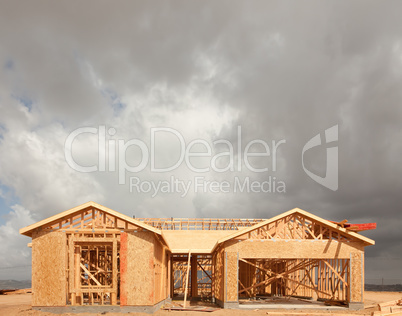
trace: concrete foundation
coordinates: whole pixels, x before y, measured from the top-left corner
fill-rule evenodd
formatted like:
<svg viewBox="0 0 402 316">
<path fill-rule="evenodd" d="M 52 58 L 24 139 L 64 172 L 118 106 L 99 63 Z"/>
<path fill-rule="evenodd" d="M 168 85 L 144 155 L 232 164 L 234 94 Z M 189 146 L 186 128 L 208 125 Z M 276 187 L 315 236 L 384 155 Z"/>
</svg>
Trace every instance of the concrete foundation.
<svg viewBox="0 0 402 316">
<path fill-rule="evenodd" d="M 299 310 L 312 309 L 321 310 L 328 310 L 347 311 L 347 307 L 331 306 L 326 306 L 307 304 L 254 304 L 240 304 L 238 309 L 248 309 L 253 310 L 258 308 L 259 309 L 270 309 Z"/>
<path fill-rule="evenodd" d="M 56 314 L 71 313 L 75 314 L 82 313 L 94 313 L 99 314 L 104 312 L 109 313 L 140 313 L 138 312 L 153 314 L 158 310 L 166 303 L 171 302 L 170 298 L 167 299 L 156 304 L 152 306 L 106 306 L 108 305 L 100 306 L 91 305 L 79 306 L 71 306 L 49 307 L 32 307 L 33 310 L 37 310 Z"/>
<path fill-rule="evenodd" d="M 238 309 L 239 307 L 239 302 L 235 301 L 236 302 L 225 302 L 221 301 L 218 299 L 215 300 L 217 305 L 225 309 Z"/>
<path fill-rule="evenodd" d="M 364 303 L 362 302 L 349 302 L 348 306 L 350 310 L 359 310 L 364 309 Z"/>
</svg>

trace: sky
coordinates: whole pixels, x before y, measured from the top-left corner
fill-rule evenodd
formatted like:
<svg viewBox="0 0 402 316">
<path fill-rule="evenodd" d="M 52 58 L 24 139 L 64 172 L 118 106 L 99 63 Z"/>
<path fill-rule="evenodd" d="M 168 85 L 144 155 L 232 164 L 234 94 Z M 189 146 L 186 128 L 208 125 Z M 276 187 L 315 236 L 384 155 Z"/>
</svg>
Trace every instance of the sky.
<svg viewBox="0 0 402 316">
<path fill-rule="evenodd" d="M 402 238 L 401 221 L 402 165 L 399 160 L 402 153 L 402 3 L 397 1 L 178 1 L 0 1 L 0 279 L 29 279 L 31 259 L 30 238 L 18 234 L 20 228 L 91 200 L 130 216 L 143 217 L 268 218 L 297 207 L 329 220 L 348 220 L 353 223 L 376 222 L 378 229 L 361 233 L 377 242 L 366 249 L 366 279 L 386 278 L 402 284 Z"/>
</svg>

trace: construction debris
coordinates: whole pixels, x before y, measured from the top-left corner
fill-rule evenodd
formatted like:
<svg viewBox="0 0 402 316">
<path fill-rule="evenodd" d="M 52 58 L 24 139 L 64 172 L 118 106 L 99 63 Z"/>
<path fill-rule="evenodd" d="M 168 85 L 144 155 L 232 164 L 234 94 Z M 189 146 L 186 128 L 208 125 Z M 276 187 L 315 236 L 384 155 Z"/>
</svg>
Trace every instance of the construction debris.
<svg viewBox="0 0 402 316">
<path fill-rule="evenodd" d="M 213 308 L 204 306 L 189 306 L 185 307 L 177 306 L 167 306 L 163 308 L 163 310 L 174 311 L 186 311 L 205 312 L 213 312 L 220 309 L 217 308 Z"/>
<path fill-rule="evenodd" d="M 312 304 L 313 302 L 314 301 L 306 299 L 298 298 L 297 300 L 305 302 Z"/>
<path fill-rule="evenodd" d="M 346 301 L 332 300 L 326 300 L 324 303 L 325 305 L 330 306 L 347 306 L 347 302 Z"/>
</svg>

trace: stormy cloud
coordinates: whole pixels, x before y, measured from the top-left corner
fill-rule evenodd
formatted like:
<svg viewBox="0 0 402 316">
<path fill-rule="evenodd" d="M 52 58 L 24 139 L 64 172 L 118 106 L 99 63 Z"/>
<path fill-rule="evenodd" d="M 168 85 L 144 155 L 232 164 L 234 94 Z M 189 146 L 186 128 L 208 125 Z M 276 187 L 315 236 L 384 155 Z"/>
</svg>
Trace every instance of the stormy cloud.
<svg viewBox="0 0 402 316">
<path fill-rule="evenodd" d="M 60 1 L 1 1 L 0 14 L 0 217 L 0 278 L 29 278 L 30 250 L 25 246 L 29 239 L 18 235 L 18 228 L 91 200 L 131 216 L 142 217 L 214 217 L 269 218 L 297 206 L 329 220 L 347 219 L 351 222 L 377 222 L 378 229 L 362 233 L 375 240 L 377 245 L 366 248 L 366 279 L 395 278 L 401 283 L 402 242 L 401 221 L 402 166 L 399 161 L 402 151 L 402 40 L 401 3 L 396 1 L 310 1 L 298 2 L 276 1 Z M 184 161 L 176 169 L 165 172 L 152 172 L 150 159 L 142 171 L 125 173 L 126 184 L 118 184 L 119 146 L 135 139 L 151 147 L 151 128 L 170 127 L 182 135 L 186 146 L 199 138 L 210 144 L 214 155 L 228 151 L 228 145 L 213 143 L 223 139 L 233 144 L 233 170 L 193 172 Z M 194 177 L 201 176 L 210 181 L 234 181 L 235 177 L 263 182 L 270 176 L 286 184 L 286 192 L 196 192 L 192 190 L 182 198 L 179 192 L 161 192 L 152 197 L 152 193 L 129 191 L 130 176 L 146 181 L 167 181 L 173 176 L 183 181 L 194 181 Z M 325 130 L 338 124 L 338 189 L 333 191 L 317 183 L 307 175 L 302 166 L 302 150 L 306 143 L 318 133 L 324 138 Z M 246 144 L 257 139 L 267 142 L 285 140 L 276 154 L 277 171 L 272 170 L 272 156 L 251 157 L 249 163 L 260 168 L 269 167 L 267 172 L 254 172 L 246 167 L 243 156 Z M 174 165 L 180 158 L 182 146 L 175 134 L 163 133 L 155 141 L 156 162 L 160 168 Z M 305 167 L 321 177 L 325 177 L 328 146 L 324 144 L 305 152 Z M 65 149 L 66 140 L 71 133 L 82 127 L 96 128 L 97 133 L 80 134 L 73 142 L 72 154 L 76 163 L 83 166 L 98 166 L 98 171 L 88 173 L 75 171 L 66 161 Z M 144 156 L 139 146 L 131 146 L 123 153 L 128 165 L 137 167 Z M 103 171 L 99 169 L 99 129 L 105 127 L 105 150 L 108 158 Z M 211 167 L 211 157 L 195 157 L 190 161 L 198 168 Z M 230 156 L 215 160 L 221 169 L 230 164 Z M 192 152 L 206 152 L 205 145 L 195 144 Z M 251 148 L 250 152 L 264 152 L 260 142 Z M 108 162 L 113 152 L 116 159 L 113 169 Z M 241 144 L 237 141 L 241 126 Z"/>
</svg>

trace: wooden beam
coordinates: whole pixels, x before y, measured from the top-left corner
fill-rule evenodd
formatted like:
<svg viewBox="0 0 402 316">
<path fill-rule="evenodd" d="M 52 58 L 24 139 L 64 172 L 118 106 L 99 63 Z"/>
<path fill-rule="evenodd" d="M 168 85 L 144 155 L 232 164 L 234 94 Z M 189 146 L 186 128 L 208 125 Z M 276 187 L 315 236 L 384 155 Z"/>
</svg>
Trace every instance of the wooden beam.
<svg viewBox="0 0 402 316">
<path fill-rule="evenodd" d="M 249 296 L 250 297 L 252 297 L 252 295 L 249 290 L 250 289 L 246 289 L 246 288 L 243 284 L 239 278 L 238 281 L 242 288 L 245 289 L 245 290 Z"/>
<path fill-rule="evenodd" d="M 84 271 L 98 286 L 102 286 L 102 285 L 92 274 L 81 262 L 80 265 L 80 266 Z"/>
<path fill-rule="evenodd" d="M 267 285 L 278 279 L 282 278 L 303 286 L 323 293 L 327 295 L 328 295 L 328 293 L 321 291 L 318 290 L 313 287 L 306 286 L 306 285 L 300 282 L 299 282 L 285 276 L 287 275 L 301 269 L 313 264 L 315 264 L 317 260 L 307 260 L 309 261 L 302 262 L 290 269 L 281 273 L 277 273 L 270 270 L 259 267 L 260 270 L 270 271 L 270 273 L 274 276 L 272 276 L 266 280 L 263 281 L 246 288 L 239 291 L 239 294 L 248 290 L 254 288 L 264 285 L 266 286 Z"/>
<path fill-rule="evenodd" d="M 74 258 L 74 237 L 75 236 L 71 235 L 68 238 L 68 283 L 69 293 L 71 293 L 71 305 L 76 305 L 75 281 L 74 274 L 75 269 Z"/>
<path fill-rule="evenodd" d="M 116 305 L 117 303 L 117 281 L 118 277 L 117 260 L 117 242 L 116 238 L 113 242 L 112 255 L 112 287 L 114 291 L 114 292 L 111 293 L 111 305 Z"/>
<path fill-rule="evenodd" d="M 197 264 L 207 276 L 212 282 L 212 278 L 206 271 L 202 266 L 200 263 L 199 264 L 197 260 Z"/>
<path fill-rule="evenodd" d="M 191 297 L 195 297 L 198 296 L 198 285 L 197 278 L 198 280 L 197 273 L 198 269 L 197 268 L 197 255 L 193 255 L 191 259 Z"/>
<path fill-rule="evenodd" d="M 341 275 L 339 275 L 339 273 L 325 260 L 322 261 L 332 270 L 332 271 L 335 275 L 345 283 L 347 284 L 347 283 Z"/>
<path fill-rule="evenodd" d="M 80 257 L 81 255 L 79 246 L 75 246 L 74 251 L 74 266 L 75 264 L 74 271 L 74 290 L 77 291 L 80 287 L 81 283 L 80 272 Z M 75 297 L 75 303 L 78 303 L 78 297 Z M 82 304 L 83 303 L 81 299 L 79 303 L 80 304 Z"/>
<path fill-rule="evenodd" d="M 273 272 L 271 271 L 273 270 L 263 268 L 260 266 L 248 261 L 244 259 L 242 259 L 240 258 L 239 260 L 248 264 L 261 270 L 266 272 L 271 276 Z"/>
<path fill-rule="evenodd" d="M 185 290 L 183 306 L 185 309 L 186 305 L 187 296 L 188 288 L 189 274 L 190 262 L 191 254 L 191 250 L 189 250 L 188 257 L 187 267 L 186 276 L 185 285 L 186 283 Z"/>
</svg>

